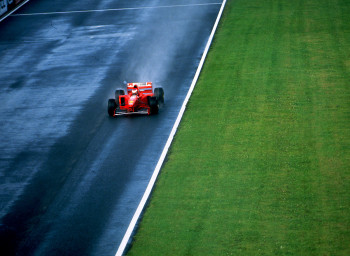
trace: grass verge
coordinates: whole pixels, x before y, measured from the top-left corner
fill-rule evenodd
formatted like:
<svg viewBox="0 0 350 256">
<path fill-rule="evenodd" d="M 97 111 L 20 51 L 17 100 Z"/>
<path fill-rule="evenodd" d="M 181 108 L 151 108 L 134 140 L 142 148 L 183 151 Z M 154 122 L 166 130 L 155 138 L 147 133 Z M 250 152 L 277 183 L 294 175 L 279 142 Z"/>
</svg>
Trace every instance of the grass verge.
<svg viewBox="0 0 350 256">
<path fill-rule="evenodd" d="M 154 192 L 128 255 L 350 255 L 350 40 L 350 2 L 345 0 L 265 0 L 236 0 L 228 2 L 220 25 L 201 75 L 158 181 Z"/>
</svg>

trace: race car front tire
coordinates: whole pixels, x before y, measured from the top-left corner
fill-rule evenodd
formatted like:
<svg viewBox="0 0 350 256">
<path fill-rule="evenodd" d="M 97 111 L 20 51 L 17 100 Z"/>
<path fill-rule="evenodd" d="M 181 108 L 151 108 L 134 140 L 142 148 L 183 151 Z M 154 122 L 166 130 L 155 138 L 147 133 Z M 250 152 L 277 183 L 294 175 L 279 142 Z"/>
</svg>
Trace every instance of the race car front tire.
<svg viewBox="0 0 350 256">
<path fill-rule="evenodd" d="M 115 111 L 117 107 L 117 105 L 115 99 L 109 99 L 108 102 L 108 112 L 109 116 L 112 116 L 113 117 L 115 113 Z"/>
<path fill-rule="evenodd" d="M 164 92 L 163 88 L 159 87 L 161 88 L 155 88 L 154 90 L 154 94 L 157 99 L 159 103 L 164 103 Z"/>
<path fill-rule="evenodd" d="M 156 97 L 148 97 L 148 101 L 150 109 L 150 113 L 151 115 L 156 114 L 158 113 L 159 109 L 158 105 L 158 101 Z"/>
</svg>

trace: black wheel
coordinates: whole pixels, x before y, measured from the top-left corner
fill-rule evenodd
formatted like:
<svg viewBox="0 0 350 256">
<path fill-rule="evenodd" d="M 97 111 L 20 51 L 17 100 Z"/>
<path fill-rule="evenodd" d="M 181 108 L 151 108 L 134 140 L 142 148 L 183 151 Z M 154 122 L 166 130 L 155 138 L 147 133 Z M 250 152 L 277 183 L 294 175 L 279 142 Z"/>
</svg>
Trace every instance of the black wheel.
<svg viewBox="0 0 350 256">
<path fill-rule="evenodd" d="M 116 101 L 113 99 L 109 99 L 108 102 L 108 112 L 109 116 L 112 116 L 113 117 L 115 113 L 115 111 L 117 107 Z"/>
<path fill-rule="evenodd" d="M 154 94 L 157 99 L 159 103 L 164 103 L 164 92 L 163 88 L 155 88 L 154 90 Z"/>
<path fill-rule="evenodd" d="M 157 114 L 159 110 L 157 98 L 155 97 L 150 97 L 149 96 L 148 101 L 150 108 L 150 113 L 151 115 L 156 114 Z"/>
<path fill-rule="evenodd" d="M 125 94 L 124 90 L 121 89 L 117 89 L 115 92 L 115 98 L 116 102 L 119 102 L 119 96 L 121 95 L 125 95 Z"/>
</svg>

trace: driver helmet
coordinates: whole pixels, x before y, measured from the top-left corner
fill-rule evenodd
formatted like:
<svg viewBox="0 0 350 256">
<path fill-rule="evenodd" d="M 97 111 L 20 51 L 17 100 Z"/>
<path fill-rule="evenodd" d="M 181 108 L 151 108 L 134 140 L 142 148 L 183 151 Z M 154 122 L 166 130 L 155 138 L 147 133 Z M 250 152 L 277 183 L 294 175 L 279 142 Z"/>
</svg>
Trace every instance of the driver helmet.
<svg viewBox="0 0 350 256">
<path fill-rule="evenodd" d="M 138 91 L 136 84 L 132 90 L 132 94 L 134 95 L 137 95 Z"/>
</svg>

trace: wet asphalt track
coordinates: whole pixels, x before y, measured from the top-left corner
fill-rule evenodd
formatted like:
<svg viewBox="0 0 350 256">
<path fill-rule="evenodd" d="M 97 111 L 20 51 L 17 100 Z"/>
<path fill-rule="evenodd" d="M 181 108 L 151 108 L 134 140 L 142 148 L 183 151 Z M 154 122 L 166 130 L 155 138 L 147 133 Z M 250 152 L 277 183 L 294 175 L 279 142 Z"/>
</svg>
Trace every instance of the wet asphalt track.
<svg viewBox="0 0 350 256">
<path fill-rule="evenodd" d="M 216 5 L 168 6 L 222 2 L 206 0 L 167 0 L 151 1 L 109 0 L 61 1 L 33 0 L 0 24 L 0 147 L 0 255 L 109 255 L 114 255 L 147 185 L 191 82 L 220 7 Z M 158 115 L 109 118 L 106 111 L 107 99 L 113 96 L 115 89 L 123 85 L 123 81 L 153 81 L 155 86 L 162 86 L 165 91 L 165 104 Z M 30 14 L 60 12 L 50 14 L 21 16 L 17 14 Z M 101 10 L 85 12 L 70 12 L 82 10 Z M 147 6 L 163 8 L 138 8 Z"/>
</svg>

